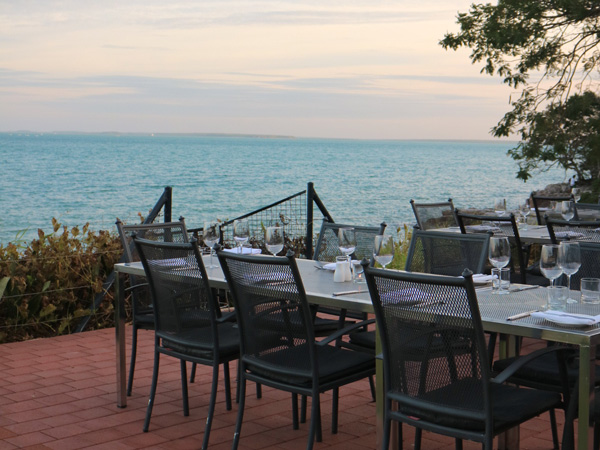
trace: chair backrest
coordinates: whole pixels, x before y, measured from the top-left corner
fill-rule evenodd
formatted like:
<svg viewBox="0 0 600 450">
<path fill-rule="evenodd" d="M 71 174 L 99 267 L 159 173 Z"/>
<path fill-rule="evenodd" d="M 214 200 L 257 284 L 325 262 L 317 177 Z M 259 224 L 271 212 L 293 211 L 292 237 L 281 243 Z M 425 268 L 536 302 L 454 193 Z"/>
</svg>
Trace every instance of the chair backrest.
<svg viewBox="0 0 600 450">
<path fill-rule="evenodd" d="M 417 225 L 421 230 L 427 230 L 437 228 L 444 228 L 452 226 L 459 226 L 455 214 L 455 209 L 451 197 L 447 202 L 431 203 L 417 203 L 411 199 L 410 202 L 416 219 Z"/>
<path fill-rule="evenodd" d="M 189 238 L 184 219 L 180 217 L 180 221 L 148 224 L 125 225 L 118 219 L 116 223 L 117 228 L 124 250 L 124 255 L 127 262 L 135 262 L 140 261 L 140 259 L 133 241 L 133 237 L 137 237 L 158 242 L 177 242 L 175 243 L 189 242 Z"/>
<path fill-rule="evenodd" d="M 457 218 L 462 233 L 486 233 L 491 232 L 495 235 L 504 236 L 508 237 L 513 250 L 513 254 L 516 253 L 518 260 L 518 264 L 522 283 L 526 283 L 526 274 L 527 262 L 525 259 L 525 252 L 521 242 L 517 224 L 513 213 L 506 215 L 479 215 L 463 213 L 457 210 Z M 511 258 L 511 266 L 513 266 L 513 258 Z"/>
<path fill-rule="evenodd" d="M 333 262 L 337 256 L 341 255 L 339 248 L 339 243 L 338 230 L 341 228 L 353 227 L 355 231 L 356 243 L 356 249 L 352 255 L 353 259 L 361 260 L 364 258 L 372 258 L 373 254 L 375 236 L 383 234 L 386 227 L 386 223 L 381 223 L 379 227 L 358 226 L 345 224 L 334 223 L 324 220 L 318 238 L 313 259 L 319 261 Z"/>
<path fill-rule="evenodd" d="M 580 290 L 580 282 L 582 278 L 600 278 L 600 242 L 578 241 L 580 249 L 581 261 L 581 265 L 579 269 L 575 274 L 571 275 L 571 290 Z M 563 276 L 559 279 L 562 285 L 567 285 L 567 280 L 566 276 Z"/>
<path fill-rule="evenodd" d="M 547 208 L 554 202 L 560 202 L 564 201 L 573 200 L 573 195 L 553 196 L 544 196 L 534 195 L 532 192 L 531 197 L 531 202 L 536 214 L 536 218 L 539 226 L 545 224 L 544 217 L 546 215 L 552 210 Z M 560 212 L 555 214 L 560 214 Z"/>
<path fill-rule="evenodd" d="M 315 338 L 313 325 L 314 311 L 308 304 L 302 281 L 292 252 L 284 257 L 278 257 L 242 255 L 219 251 L 218 257 L 229 287 L 235 309 L 240 333 L 241 359 L 253 369 L 263 373 L 273 373 L 290 378 L 296 377 L 309 378 L 315 373 L 316 365 L 314 344 Z"/>
<path fill-rule="evenodd" d="M 583 240 L 596 242 L 600 242 L 600 220 L 596 221 L 578 221 L 574 220 L 568 221 L 553 218 L 546 216 L 545 221 L 548 231 L 552 243 L 558 243 L 563 240 Z"/>
<path fill-rule="evenodd" d="M 153 299 L 156 335 L 176 345 L 185 345 L 190 342 L 197 342 L 201 336 L 202 343 L 218 345 L 216 322 L 218 315 L 218 307 L 208 283 L 208 279 L 196 239 L 189 243 L 158 242 L 135 237 L 134 242 L 146 273 Z"/>
<path fill-rule="evenodd" d="M 600 221 L 600 204 L 588 203 L 574 203 L 575 209 L 575 219 L 581 221 Z"/>
<path fill-rule="evenodd" d="M 483 273 L 488 256 L 489 240 L 491 233 L 473 234 L 467 234 L 433 231 L 425 231 L 414 228 L 409 248 L 405 269 L 406 271 L 455 276 L 460 276 L 466 267 L 475 273 Z"/>
<path fill-rule="evenodd" d="M 398 413 L 408 416 L 417 416 L 419 420 L 436 422 L 436 417 L 443 415 L 467 423 L 491 421 L 491 408 L 489 394 L 490 369 L 487 364 L 488 356 L 476 295 L 470 272 L 466 270 L 463 277 L 449 277 L 378 269 L 369 267 L 365 264 L 365 273 L 375 313 L 383 354 L 383 377 L 386 396 L 398 403 Z M 426 306 L 417 306 L 420 302 Z"/>
</svg>

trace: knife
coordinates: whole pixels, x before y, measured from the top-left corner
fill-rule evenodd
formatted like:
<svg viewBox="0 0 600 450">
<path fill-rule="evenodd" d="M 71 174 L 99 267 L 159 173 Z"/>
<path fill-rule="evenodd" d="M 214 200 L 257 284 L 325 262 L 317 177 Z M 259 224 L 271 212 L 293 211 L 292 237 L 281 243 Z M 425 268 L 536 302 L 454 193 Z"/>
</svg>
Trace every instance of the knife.
<svg viewBox="0 0 600 450">
<path fill-rule="evenodd" d="M 337 296 L 354 294 L 366 292 L 366 291 L 357 290 L 354 290 L 350 291 L 346 291 L 336 292 L 332 293 L 332 296 Z"/>
<path fill-rule="evenodd" d="M 520 287 L 512 288 L 509 289 L 509 292 L 519 292 L 532 289 L 535 289 L 541 286 L 535 285 L 530 285 L 528 286 L 524 286 Z"/>
</svg>

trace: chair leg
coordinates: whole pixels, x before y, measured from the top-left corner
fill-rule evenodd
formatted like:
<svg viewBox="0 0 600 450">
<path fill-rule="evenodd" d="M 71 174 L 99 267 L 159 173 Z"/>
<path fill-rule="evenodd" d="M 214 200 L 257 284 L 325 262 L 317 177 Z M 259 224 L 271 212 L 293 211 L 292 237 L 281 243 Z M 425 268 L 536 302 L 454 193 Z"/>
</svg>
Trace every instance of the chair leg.
<svg viewBox="0 0 600 450">
<path fill-rule="evenodd" d="M 384 423 L 382 441 L 381 450 L 389 450 L 390 441 L 391 427 L 391 420 L 388 413 L 390 409 L 390 404 L 389 400 L 385 400 L 385 409 L 384 416 L 385 414 Z M 401 441 L 400 439 L 399 445 L 401 445 Z"/>
<path fill-rule="evenodd" d="M 257 399 L 261 399 L 262 397 L 262 385 L 260 383 L 256 383 L 256 395 Z"/>
<path fill-rule="evenodd" d="M 232 450 L 237 450 L 239 443 L 244 411 L 245 401 L 246 384 L 246 380 L 242 373 L 240 368 L 240 376 L 238 384 L 239 388 L 239 406 L 233 442 L 232 446 Z"/>
<path fill-rule="evenodd" d="M 148 431 L 151 416 L 156 392 L 158 376 L 159 368 L 159 352 L 157 351 L 155 345 L 155 352 L 153 373 L 152 380 L 151 389 L 147 408 L 145 421 L 143 427 L 143 431 L 146 432 Z"/>
<path fill-rule="evenodd" d="M 593 444 L 593 450 L 600 450 L 600 424 L 596 422 L 594 423 Z"/>
<path fill-rule="evenodd" d="M 184 416 L 189 416 L 189 400 L 187 382 L 187 377 L 186 360 L 180 360 L 181 380 L 182 388 L 183 410 Z"/>
<path fill-rule="evenodd" d="M 339 387 L 337 387 L 333 389 L 332 396 L 332 434 L 337 434 L 338 430 L 338 417 L 339 395 Z"/>
<path fill-rule="evenodd" d="M 205 431 L 202 447 L 202 450 L 206 450 L 208 447 L 209 438 L 214 414 L 218 385 L 219 365 L 216 361 L 213 366 L 213 378 L 210 397 L 208 413 L 206 422 Z"/>
<path fill-rule="evenodd" d="M 226 362 L 223 365 L 224 379 L 224 383 L 226 402 L 226 408 L 228 411 L 232 409 L 232 405 L 230 385 L 230 377 L 229 364 L 230 363 Z"/>
<path fill-rule="evenodd" d="M 322 442 L 322 434 L 320 428 L 320 412 L 319 405 L 320 401 L 318 392 L 313 394 L 316 396 L 312 398 L 311 417 L 307 446 L 307 450 L 312 450 L 314 444 L 315 438 L 318 442 Z"/>
<path fill-rule="evenodd" d="M 126 395 L 131 396 L 136 359 L 137 351 L 137 341 L 138 327 L 134 324 L 132 328 L 132 346 L 128 379 Z"/>
<path fill-rule="evenodd" d="M 376 400 L 376 394 L 374 378 L 373 376 L 369 376 L 368 381 L 369 379 L 369 384 L 372 397 L 372 401 L 375 402 Z"/>
<path fill-rule="evenodd" d="M 560 448 L 559 441 L 557 425 L 555 410 L 551 409 L 549 412 L 550 417 L 551 431 L 552 435 L 553 447 L 554 450 L 558 450 Z"/>
<path fill-rule="evenodd" d="M 298 430 L 299 428 L 298 413 L 298 394 L 294 393 L 292 393 L 292 412 L 293 428 L 294 430 Z"/>
<path fill-rule="evenodd" d="M 463 450 L 463 443 L 462 439 L 456 438 L 455 439 L 455 450 Z"/>
<path fill-rule="evenodd" d="M 416 450 L 420 450 L 421 449 L 422 433 L 422 429 L 418 428 L 415 431 L 414 449 Z"/>
<path fill-rule="evenodd" d="M 192 363 L 191 374 L 190 373 L 190 378 L 189 382 L 192 383 L 196 382 L 195 381 L 196 372 L 196 368 L 197 364 L 196 363 Z"/>
<path fill-rule="evenodd" d="M 301 401 L 301 408 L 300 421 L 301 423 L 305 423 L 306 422 L 307 402 L 307 396 L 303 395 L 302 394 Z"/>
</svg>

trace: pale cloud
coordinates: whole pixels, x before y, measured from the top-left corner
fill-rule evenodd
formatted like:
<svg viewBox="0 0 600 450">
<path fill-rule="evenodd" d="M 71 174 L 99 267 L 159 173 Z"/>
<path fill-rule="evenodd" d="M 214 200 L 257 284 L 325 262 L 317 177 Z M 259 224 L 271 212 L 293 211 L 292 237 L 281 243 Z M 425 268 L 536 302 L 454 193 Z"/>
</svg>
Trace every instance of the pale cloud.
<svg viewBox="0 0 600 450">
<path fill-rule="evenodd" d="M 438 0 L 412 1 L 251 1 L 229 0 L 195 2 L 66 0 L 62 1 L 0 1 L 0 103 L 11 107 L 0 109 L 0 131 L 41 127 L 44 131 L 72 129 L 91 131 L 218 132 L 281 134 L 305 136 L 385 138 L 417 138 L 422 137 L 489 138 L 488 129 L 502 116 L 510 92 L 496 79 L 480 75 L 477 67 L 471 65 L 466 52 L 446 52 L 437 44 L 447 30 L 454 29 L 456 12 L 466 10 L 470 2 Z"/>
</svg>

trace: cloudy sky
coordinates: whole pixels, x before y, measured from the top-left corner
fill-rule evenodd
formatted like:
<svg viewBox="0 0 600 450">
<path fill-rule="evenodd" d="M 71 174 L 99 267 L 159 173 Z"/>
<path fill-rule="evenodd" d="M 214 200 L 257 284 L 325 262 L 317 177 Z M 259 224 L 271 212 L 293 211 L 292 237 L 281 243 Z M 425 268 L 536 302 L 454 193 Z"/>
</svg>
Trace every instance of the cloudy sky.
<svg viewBox="0 0 600 450">
<path fill-rule="evenodd" d="M 471 65 L 467 51 L 446 51 L 437 44 L 447 31 L 457 31 L 456 12 L 466 12 L 471 1 L 455 0 L 386 1 L 336 0 L 204 0 L 200 1 L 114 0 L 0 0 L 0 131 L 83 131 L 240 133 L 318 137 L 385 139 L 492 139 L 489 130 L 508 109 L 510 90 L 497 79 L 479 73 L 479 66 Z"/>
</svg>

